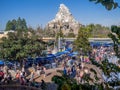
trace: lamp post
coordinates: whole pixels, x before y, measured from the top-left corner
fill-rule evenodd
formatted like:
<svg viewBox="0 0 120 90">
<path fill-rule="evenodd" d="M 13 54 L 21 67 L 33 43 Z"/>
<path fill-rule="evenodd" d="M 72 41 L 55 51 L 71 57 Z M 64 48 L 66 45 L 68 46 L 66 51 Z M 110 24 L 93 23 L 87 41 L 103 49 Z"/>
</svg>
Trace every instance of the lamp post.
<svg viewBox="0 0 120 90">
<path fill-rule="evenodd" d="M 58 51 L 60 51 L 61 45 L 61 24 L 59 20 L 58 22 L 59 27 L 58 34 L 59 32 L 58 41 Z"/>
<path fill-rule="evenodd" d="M 33 56 L 33 66 L 35 66 L 35 62 L 36 58 L 37 55 L 35 53 Z"/>
<path fill-rule="evenodd" d="M 80 55 L 84 54 L 82 52 L 82 50 L 84 49 L 80 48 Z"/>
<path fill-rule="evenodd" d="M 61 48 L 60 44 L 61 44 L 60 40 L 61 40 L 59 35 L 58 40 L 58 51 L 60 51 L 60 46 Z"/>
<path fill-rule="evenodd" d="M 61 41 L 62 33 L 61 29 L 62 27 L 62 23 L 61 25 L 62 20 L 58 20 L 57 24 L 56 28 L 57 26 L 56 30 L 57 28 L 56 33 L 56 37 L 55 35 L 57 43 L 57 48 L 59 52 L 61 48 Z"/>
</svg>

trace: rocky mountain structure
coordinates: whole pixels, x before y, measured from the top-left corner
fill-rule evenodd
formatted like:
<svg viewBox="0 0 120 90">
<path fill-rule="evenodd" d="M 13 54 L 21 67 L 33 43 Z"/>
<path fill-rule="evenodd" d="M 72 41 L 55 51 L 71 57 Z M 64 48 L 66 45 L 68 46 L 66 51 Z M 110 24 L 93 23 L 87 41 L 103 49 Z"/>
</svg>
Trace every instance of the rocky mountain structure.
<svg viewBox="0 0 120 90">
<path fill-rule="evenodd" d="M 47 29 L 54 30 L 55 33 L 59 32 L 61 29 L 64 35 L 68 35 L 68 33 L 74 33 L 76 36 L 78 33 L 78 31 L 81 25 L 78 21 L 75 20 L 73 16 L 70 12 L 68 8 L 63 4 L 60 4 L 59 10 L 57 14 L 56 15 L 56 16 L 52 21 L 48 22 L 47 26 L 46 27 Z"/>
</svg>

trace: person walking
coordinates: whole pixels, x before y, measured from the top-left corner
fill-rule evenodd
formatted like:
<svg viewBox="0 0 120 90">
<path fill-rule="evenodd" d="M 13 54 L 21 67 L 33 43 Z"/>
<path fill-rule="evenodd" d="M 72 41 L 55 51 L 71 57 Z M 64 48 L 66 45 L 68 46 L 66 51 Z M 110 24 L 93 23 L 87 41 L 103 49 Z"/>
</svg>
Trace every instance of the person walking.
<svg viewBox="0 0 120 90">
<path fill-rule="evenodd" d="M 76 76 L 77 84 L 81 83 L 80 82 L 80 70 L 79 65 L 76 70 Z"/>
<path fill-rule="evenodd" d="M 82 84 L 83 80 L 84 72 L 82 69 L 80 72 L 80 81 Z"/>
<path fill-rule="evenodd" d="M 30 82 L 33 82 L 34 76 L 34 72 L 32 70 L 30 77 Z"/>
<path fill-rule="evenodd" d="M 46 75 L 46 67 L 43 67 L 44 77 L 45 79 Z"/>
<path fill-rule="evenodd" d="M 40 76 L 40 67 L 37 63 L 36 69 L 37 67 L 37 75 Z"/>
<path fill-rule="evenodd" d="M 45 90 L 46 88 L 46 84 L 44 80 L 42 78 L 41 83 L 41 85 L 40 86 L 42 90 Z"/>
<path fill-rule="evenodd" d="M 20 76 L 20 72 L 18 70 L 15 76 L 16 81 L 19 82 Z"/>
<path fill-rule="evenodd" d="M 67 75 L 67 71 L 65 66 L 64 68 L 63 73 L 65 75 Z"/>
</svg>

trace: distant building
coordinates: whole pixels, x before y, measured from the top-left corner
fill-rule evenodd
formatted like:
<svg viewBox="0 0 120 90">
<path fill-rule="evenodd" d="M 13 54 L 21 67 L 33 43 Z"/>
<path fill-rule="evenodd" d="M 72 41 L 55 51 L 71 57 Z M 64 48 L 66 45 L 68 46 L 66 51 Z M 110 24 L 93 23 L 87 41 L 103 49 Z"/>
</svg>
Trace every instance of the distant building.
<svg viewBox="0 0 120 90">
<path fill-rule="evenodd" d="M 12 30 L 8 30 L 10 31 L 0 31 L 0 39 L 3 37 L 7 37 L 7 34 L 10 32 L 16 32 Z"/>
</svg>

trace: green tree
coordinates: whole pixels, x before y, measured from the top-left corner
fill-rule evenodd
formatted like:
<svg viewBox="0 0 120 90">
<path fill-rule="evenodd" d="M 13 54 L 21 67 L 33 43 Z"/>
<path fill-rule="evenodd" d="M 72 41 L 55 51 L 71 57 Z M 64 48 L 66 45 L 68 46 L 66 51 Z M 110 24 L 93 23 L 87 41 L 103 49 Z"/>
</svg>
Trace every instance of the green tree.
<svg viewBox="0 0 120 90">
<path fill-rule="evenodd" d="M 117 2 L 114 1 L 116 0 L 88 0 L 94 2 L 97 4 L 101 3 L 99 4 L 101 4 L 108 10 L 117 9 L 115 8 L 120 7 Z"/>
<path fill-rule="evenodd" d="M 17 19 L 16 29 L 19 30 L 23 29 L 22 28 L 22 21 L 20 17 Z"/>
<path fill-rule="evenodd" d="M 114 44 L 114 49 L 116 54 L 120 59 L 120 47 L 119 49 L 120 41 L 120 27 L 114 25 L 112 26 L 111 27 L 111 32 L 108 36 L 112 39 Z"/>
<path fill-rule="evenodd" d="M 6 31 L 13 30 L 14 29 L 12 21 L 9 20 L 6 25 L 6 30 L 5 28 Z"/>
<path fill-rule="evenodd" d="M 110 34 L 110 29 L 108 27 L 100 25 L 101 24 L 90 24 L 84 27 L 88 28 L 90 31 L 90 37 L 93 38 L 104 38 L 108 37 L 109 32 Z"/>
<path fill-rule="evenodd" d="M 16 20 L 14 19 L 11 21 L 9 20 L 6 25 L 6 30 L 5 28 L 6 31 L 11 30 L 15 30 L 13 31 L 18 30 L 27 30 L 28 28 L 27 27 L 26 20 L 23 18 L 22 20 L 20 17 Z"/>
<path fill-rule="evenodd" d="M 61 29 L 57 32 L 56 38 L 58 39 L 60 36 L 60 38 L 64 38 L 64 35 Z"/>
<path fill-rule="evenodd" d="M 16 30 L 16 20 L 14 19 L 12 21 L 13 25 L 12 28 L 13 26 L 12 30 Z"/>
<path fill-rule="evenodd" d="M 44 30 L 39 26 L 38 26 L 36 31 L 37 35 L 39 35 L 41 37 L 45 36 L 44 35 Z"/>
<path fill-rule="evenodd" d="M 23 30 L 27 30 L 27 27 L 26 20 L 23 18 L 21 22 L 21 26 L 22 24 L 21 29 Z"/>
<path fill-rule="evenodd" d="M 81 27 L 78 32 L 78 34 L 77 38 L 74 42 L 75 47 L 73 48 L 78 51 L 82 48 L 82 52 L 85 53 L 89 52 L 91 49 L 90 44 L 88 40 L 90 34 L 89 33 L 89 29 L 85 28 L 86 27 Z"/>
<path fill-rule="evenodd" d="M 40 37 L 38 39 L 38 37 L 35 33 L 35 31 L 29 31 L 19 30 L 17 31 L 8 33 L 8 36 L 3 38 L 2 37 L 2 42 L 0 43 L 0 47 L 1 51 L 0 54 L 0 58 L 5 59 L 14 60 L 18 60 L 20 61 L 29 56 L 34 57 L 36 56 L 40 56 L 43 49 L 44 51 L 45 49 L 45 44 Z"/>
<path fill-rule="evenodd" d="M 43 30 L 44 37 L 55 37 L 56 35 L 56 34 L 54 30 L 49 28 L 45 28 L 45 30 Z"/>
<path fill-rule="evenodd" d="M 74 38 L 75 38 L 75 34 L 73 32 L 69 32 L 67 36 L 67 37 Z"/>
</svg>

